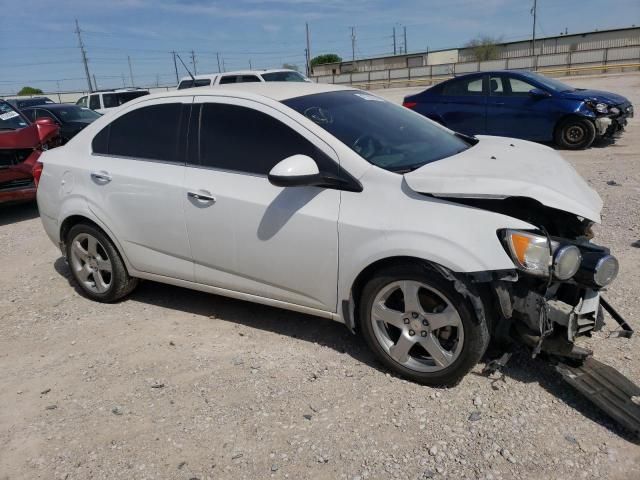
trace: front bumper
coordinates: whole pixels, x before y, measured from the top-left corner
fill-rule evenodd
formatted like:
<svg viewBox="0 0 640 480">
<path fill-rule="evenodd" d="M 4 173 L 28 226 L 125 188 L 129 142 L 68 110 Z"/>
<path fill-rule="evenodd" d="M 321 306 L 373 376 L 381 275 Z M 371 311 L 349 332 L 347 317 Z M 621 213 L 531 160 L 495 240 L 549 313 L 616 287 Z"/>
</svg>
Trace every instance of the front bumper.
<svg viewBox="0 0 640 480">
<path fill-rule="evenodd" d="M 634 109 L 631 103 L 627 102 L 613 107 L 618 111 L 616 113 L 604 115 L 595 119 L 596 132 L 599 138 L 615 138 L 621 135 L 628 122 L 628 118 L 633 118 L 634 114 Z"/>
</svg>

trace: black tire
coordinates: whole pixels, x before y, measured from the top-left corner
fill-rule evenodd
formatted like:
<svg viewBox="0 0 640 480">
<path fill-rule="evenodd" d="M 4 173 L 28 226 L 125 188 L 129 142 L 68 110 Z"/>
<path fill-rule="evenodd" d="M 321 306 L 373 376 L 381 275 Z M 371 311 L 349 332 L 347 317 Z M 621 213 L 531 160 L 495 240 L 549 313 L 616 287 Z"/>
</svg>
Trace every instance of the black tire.
<svg viewBox="0 0 640 480">
<path fill-rule="evenodd" d="M 73 226 L 69 231 L 65 239 L 67 261 L 77 286 L 86 297 L 99 302 L 110 303 L 121 299 L 133 291 L 138 283 L 138 279 L 130 276 L 119 253 L 112 242 L 102 230 L 90 224 L 81 223 Z M 86 271 L 78 268 L 79 255 L 73 251 L 75 240 L 83 242 L 90 237 L 95 238 L 98 242 L 97 246 L 98 256 L 102 262 L 110 262 L 110 271 L 108 277 L 108 285 L 101 292 L 91 288 L 88 284 L 92 282 L 97 286 L 98 282 L 91 275 L 83 280 L 81 273 Z M 89 261 L 85 261 L 84 266 L 90 269 Z M 101 279 L 107 273 L 101 273 Z"/>
<path fill-rule="evenodd" d="M 596 131 L 594 123 L 587 119 L 576 117 L 571 117 L 562 121 L 557 127 L 554 135 L 556 144 L 560 147 L 565 149 L 574 150 L 586 149 L 593 143 L 596 137 Z"/>
<path fill-rule="evenodd" d="M 384 365 L 401 376 L 424 385 L 445 387 L 456 385 L 481 359 L 487 348 L 490 336 L 485 320 L 478 319 L 470 302 L 458 293 L 451 282 L 435 271 L 420 265 L 407 264 L 387 268 L 379 272 L 367 282 L 360 295 L 358 313 L 358 326 L 367 344 Z M 376 336 L 371 312 L 377 295 L 390 285 L 402 280 L 417 281 L 438 291 L 438 296 L 446 297 L 449 304 L 456 309 L 462 322 L 464 337 L 461 349 L 456 359 L 448 366 L 433 372 L 423 372 L 408 368 L 397 361 L 389 354 Z"/>
</svg>

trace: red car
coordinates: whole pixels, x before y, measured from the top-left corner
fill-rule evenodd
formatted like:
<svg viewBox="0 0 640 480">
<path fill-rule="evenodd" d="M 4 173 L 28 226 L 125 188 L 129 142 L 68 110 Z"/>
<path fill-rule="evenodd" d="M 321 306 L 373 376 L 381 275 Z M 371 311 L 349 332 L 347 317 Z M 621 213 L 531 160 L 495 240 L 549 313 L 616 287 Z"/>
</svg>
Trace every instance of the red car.
<svg viewBox="0 0 640 480">
<path fill-rule="evenodd" d="M 38 159 L 43 149 L 47 148 L 57 138 L 59 128 L 51 119 L 43 118 L 32 123 L 22 114 L 7 102 L 0 99 L 0 204 L 11 202 L 35 200 L 37 178 L 34 179 L 34 172 L 37 177 L 41 171 L 38 167 Z"/>
</svg>

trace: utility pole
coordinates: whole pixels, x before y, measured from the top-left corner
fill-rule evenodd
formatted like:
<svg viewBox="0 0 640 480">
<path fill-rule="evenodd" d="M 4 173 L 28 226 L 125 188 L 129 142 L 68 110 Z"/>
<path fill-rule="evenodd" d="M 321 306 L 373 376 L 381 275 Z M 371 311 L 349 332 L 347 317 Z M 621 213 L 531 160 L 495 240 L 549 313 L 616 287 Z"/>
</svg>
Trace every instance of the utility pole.
<svg viewBox="0 0 640 480">
<path fill-rule="evenodd" d="M 75 23 L 76 27 L 75 33 L 77 34 L 79 43 L 79 47 L 81 51 L 82 59 L 83 63 L 89 90 L 89 93 L 94 92 L 91 83 L 91 79 L 89 71 L 86 53 L 82 39 L 81 35 L 81 31 L 79 27 L 78 21 L 79 20 L 75 19 Z"/>
<path fill-rule="evenodd" d="M 249 69 L 251 70 L 253 69 L 252 67 L 252 63 L 250 58 L 249 61 Z"/>
<path fill-rule="evenodd" d="M 225 64 L 224 57 L 222 57 L 222 68 L 223 72 L 226 72 L 226 68 Z"/>
<path fill-rule="evenodd" d="M 98 89 L 98 87 L 96 79 L 95 74 L 91 75 L 93 76 L 93 80 L 94 90 L 97 91 Z"/>
<path fill-rule="evenodd" d="M 56 80 L 57 88 L 57 92 L 59 103 L 62 103 L 60 94 L 61 90 L 60 80 Z"/>
<path fill-rule="evenodd" d="M 175 71 L 176 79 L 176 84 L 180 83 L 179 82 L 179 77 L 176 60 L 176 52 L 174 51 L 172 51 L 174 67 Z"/>
<path fill-rule="evenodd" d="M 191 56 L 193 68 L 193 72 L 195 76 L 197 73 L 196 63 L 196 59 L 194 50 L 191 51 Z"/>
<path fill-rule="evenodd" d="M 134 80 L 133 76 L 132 67 L 130 56 L 127 56 L 129 69 L 130 75 L 130 80 L 132 89 L 134 86 Z"/>
<path fill-rule="evenodd" d="M 156 74 L 156 87 L 159 87 L 159 74 Z"/>
<path fill-rule="evenodd" d="M 532 39 L 532 55 L 535 55 L 536 30 L 536 26 L 537 6 L 537 0 L 533 0 L 533 8 L 531 9 L 531 13 L 533 16 L 533 20 Z"/>
<path fill-rule="evenodd" d="M 222 72 L 221 71 L 220 62 L 220 57 L 219 52 L 216 52 L 217 63 L 218 69 L 218 73 Z"/>
<path fill-rule="evenodd" d="M 126 88 L 125 76 L 123 72 L 121 75 L 122 80 L 123 88 Z"/>
<path fill-rule="evenodd" d="M 408 53 L 407 44 L 407 29 L 405 25 L 404 28 L 404 53 L 406 54 Z"/>
<path fill-rule="evenodd" d="M 352 53 L 352 62 L 355 62 L 355 48 L 356 38 L 355 31 L 355 27 L 352 26 L 351 29 L 351 33 Z M 355 68 L 355 65 L 353 65 L 353 68 Z"/>
<path fill-rule="evenodd" d="M 306 74 L 308 78 L 311 74 L 311 60 L 310 39 L 309 27 L 308 22 L 304 25 L 306 25 Z"/>
<path fill-rule="evenodd" d="M 397 50 L 396 33 L 396 29 L 394 25 L 393 30 L 393 51 L 395 56 L 397 54 Z"/>
</svg>

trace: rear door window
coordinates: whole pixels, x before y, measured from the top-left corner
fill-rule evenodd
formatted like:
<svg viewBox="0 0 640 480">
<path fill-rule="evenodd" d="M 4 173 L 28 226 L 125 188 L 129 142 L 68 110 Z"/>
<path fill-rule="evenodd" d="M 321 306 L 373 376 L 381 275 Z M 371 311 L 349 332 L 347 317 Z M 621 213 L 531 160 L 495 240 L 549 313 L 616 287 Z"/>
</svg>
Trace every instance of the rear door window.
<svg viewBox="0 0 640 480">
<path fill-rule="evenodd" d="M 483 77 L 474 77 L 470 78 L 463 78 L 459 80 L 453 81 L 443 86 L 442 94 L 448 96 L 476 96 L 483 95 Z"/>
<path fill-rule="evenodd" d="M 253 75 L 243 75 L 239 76 L 237 81 L 240 82 L 244 83 L 247 82 L 260 82 L 260 80 L 257 76 Z"/>
<path fill-rule="evenodd" d="M 197 87 L 211 86 L 211 80 L 209 79 L 196 79 L 195 81 L 191 80 L 187 80 L 181 81 L 178 87 L 178 90 L 183 89 Z"/>
<path fill-rule="evenodd" d="M 118 118 L 98 133 L 92 143 L 94 153 L 141 159 L 171 162 L 182 162 L 179 145 L 180 131 L 184 125 L 183 120 L 189 106 L 181 103 L 168 103 L 143 107 L 132 111 Z"/>
<path fill-rule="evenodd" d="M 221 77 L 219 84 L 227 84 L 236 83 L 237 81 L 237 76 L 235 75 L 227 75 L 229 76 L 225 76 Z"/>
<path fill-rule="evenodd" d="M 91 95 L 89 98 L 89 108 L 93 110 L 96 110 L 101 108 L 100 103 L 100 98 L 99 94 L 94 94 L 96 95 Z"/>
</svg>

